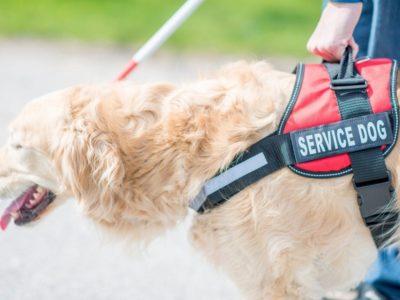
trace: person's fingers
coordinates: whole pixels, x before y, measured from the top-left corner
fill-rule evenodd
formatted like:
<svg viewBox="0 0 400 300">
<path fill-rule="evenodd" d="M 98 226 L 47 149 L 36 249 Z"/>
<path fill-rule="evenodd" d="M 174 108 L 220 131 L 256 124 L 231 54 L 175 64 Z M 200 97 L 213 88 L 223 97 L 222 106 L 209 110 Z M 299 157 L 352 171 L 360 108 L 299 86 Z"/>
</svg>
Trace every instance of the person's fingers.
<svg viewBox="0 0 400 300">
<path fill-rule="evenodd" d="M 327 61 L 331 61 L 335 60 L 334 56 L 327 50 L 327 46 L 320 42 L 318 37 L 316 37 L 313 35 L 310 39 L 307 44 L 307 50 L 312 54 L 316 56 L 318 56 Z"/>
<path fill-rule="evenodd" d="M 339 61 L 341 57 L 344 50 L 340 45 L 333 43 L 327 43 L 318 48 L 318 52 L 322 55 L 324 59 L 330 62 Z"/>
<path fill-rule="evenodd" d="M 308 41 L 306 47 L 308 51 L 312 54 L 317 55 L 316 52 L 316 44 L 314 42 L 314 35 L 312 35 L 310 39 Z"/>
<path fill-rule="evenodd" d="M 353 51 L 353 59 L 355 59 L 357 55 L 359 50 L 359 46 L 358 45 L 355 41 L 354 38 L 351 38 L 351 40 L 347 42 L 343 41 L 342 42 L 335 45 L 332 45 L 328 51 L 335 61 L 340 61 L 344 53 L 347 46 L 351 46 L 351 47 Z"/>
<path fill-rule="evenodd" d="M 344 40 L 340 41 L 332 40 L 326 40 L 325 37 L 314 33 L 309 40 L 307 44 L 307 50 L 314 55 L 319 56 L 325 60 L 331 62 L 340 61 L 341 58 L 349 42 Z"/>
<path fill-rule="evenodd" d="M 346 48 L 348 44 L 346 41 L 339 41 L 341 42 L 336 42 L 331 45 L 330 50 L 331 55 L 333 56 L 335 61 L 340 61 Z"/>
<path fill-rule="evenodd" d="M 321 48 L 317 50 L 317 55 L 323 58 L 323 60 L 327 61 L 328 62 L 334 62 L 336 60 L 334 56 L 328 51 L 325 50 L 327 49 Z"/>
<path fill-rule="evenodd" d="M 354 41 L 354 37 L 353 36 L 349 42 L 349 46 L 351 46 L 353 51 L 353 59 L 355 59 L 356 58 L 359 51 L 359 47 L 355 40 Z"/>
<path fill-rule="evenodd" d="M 353 41 L 355 43 L 350 44 L 350 41 L 347 41 L 343 40 L 339 42 L 335 41 L 329 44 L 330 45 L 326 47 L 326 52 L 330 54 L 326 54 L 326 56 L 330 56 L 331 57 L 331 61 L 340 61 L 346 49 L 349 45 L 353 47 L 356 54 L 358 51 L 358 45 Z"/>
</svg>

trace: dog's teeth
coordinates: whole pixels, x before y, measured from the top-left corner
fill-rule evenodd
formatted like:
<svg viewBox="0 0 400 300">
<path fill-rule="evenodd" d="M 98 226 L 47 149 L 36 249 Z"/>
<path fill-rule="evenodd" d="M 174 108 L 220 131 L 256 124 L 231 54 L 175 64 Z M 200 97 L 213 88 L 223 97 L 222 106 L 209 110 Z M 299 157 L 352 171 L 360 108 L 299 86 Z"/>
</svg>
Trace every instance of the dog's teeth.
<svg viewBox="0 0 400 300">
<path fill-rule="evenodd" d="M 19 215 L 19 213 L 18 212 L 15 212 L 11 213 L 11 215 L 13 219 L 17 219 Z"/>
<path fill-rule="evenodd" d="M 40 186 L 39 185 L 36 189 L 36 190 L 38 193 L 42 193 L 44 190 L 45 189 Z"/>
<path fill-rule="evenodd" d="M 36 200 L 37 199 L 39 195 L 39 193 L 34 193 L 33 196 Z M 31 198 L 31 200 L 32 200 L 32 199 Z"/>
</svg>

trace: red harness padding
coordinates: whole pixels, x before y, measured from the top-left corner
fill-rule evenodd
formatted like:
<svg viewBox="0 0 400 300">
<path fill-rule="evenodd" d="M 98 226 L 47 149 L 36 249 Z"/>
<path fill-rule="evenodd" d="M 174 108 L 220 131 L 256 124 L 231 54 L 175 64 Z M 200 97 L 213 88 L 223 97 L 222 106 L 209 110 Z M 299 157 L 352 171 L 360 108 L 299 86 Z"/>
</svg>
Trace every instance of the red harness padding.
<svg viewBox="0 0 400 300">
<path fill-rule="evenodd" d="M 325 66 L 321 64 L 308 64 L 304 66 L 304 74 L 297 99 L 293 99 L 295 102 L 286 121 L 283 125 L 281 133 L 288 133 L 293 131 L 337 122 L 342 120 L 339 109 L 335 93 L 330 87 L 330 78 Z M 361 75 L 368 83 L 367 91 L 373 113 L 387 112 L 392 110 L 391 86 L 393 61 L 388 59 L 371 59 L 357 62 L 355 65 L 358 71 Z M 322 173 L 337 172 L 350 167 L 351 165 L 350 159 L 348 154 L 340 154 L 308 162 L 296 164 L 295 169 L 309 173 Z"/>
</svg>

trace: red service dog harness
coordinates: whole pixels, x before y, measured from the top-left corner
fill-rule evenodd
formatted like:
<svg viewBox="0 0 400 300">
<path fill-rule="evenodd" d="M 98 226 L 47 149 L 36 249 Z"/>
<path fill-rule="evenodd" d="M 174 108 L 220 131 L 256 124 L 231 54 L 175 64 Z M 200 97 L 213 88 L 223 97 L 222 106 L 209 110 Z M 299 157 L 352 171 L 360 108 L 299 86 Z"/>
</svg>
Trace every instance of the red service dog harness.
<svg viewBox="0 0 400 300">
<path fill-rule="evenodd" d="M 389 238 L 398 219 L 398 214 L 395 209 L 395 197 L 391 182 L 390 172 L 386 167 L 384 158 L 390 153 L 397 140 L 399 128 L 399 115 L 396 91 L 397 81 L 397 62 L 387 59 L 369 59 L 356 62 L 352 61 L 352 50 L 348 48 L 339 64 L 300 64 L 296 69 L 297 76 L 293 93 L 276 132 L 262 139 L 236 158 L 230 166 L 206 182 L 201 191 L 191 203 L 191 207 L 201 213 L 220 205 L 248 186 L 262 178 L 286 166 L 299 175 L 315 178 L 329 178 L 346 175 L 353 172 L 353 184 L 357 192 L 361 215 L 369 228 L 378 248 Z"/>
</svg>

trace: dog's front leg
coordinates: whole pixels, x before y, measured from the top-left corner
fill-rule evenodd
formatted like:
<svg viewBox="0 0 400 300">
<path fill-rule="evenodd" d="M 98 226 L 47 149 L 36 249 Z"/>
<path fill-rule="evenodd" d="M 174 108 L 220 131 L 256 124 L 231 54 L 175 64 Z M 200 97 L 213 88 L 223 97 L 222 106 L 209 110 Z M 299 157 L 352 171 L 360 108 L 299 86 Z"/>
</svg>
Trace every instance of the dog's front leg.
<svg viewBox="0 0 400 300">
<path fill-rule="evenodd" d="M 315 266 L 315 255 L 308 252 L 306 247 L 296 246 L 287 242 L 277 243 L 256 243 L 257 240 L 251 232 L 244 227 L 227 229 L 219 223 L 223 217 L 215 218 L 210 213 L 196 218 L 192 228 L 192 240 L 197 249 L 202 251 L 210 262 L 225 271 L 241 291 L 246 299 L 253 300 L 278 300 L 321 299 L 325 293 L 318 279 L 318 271 Z"/>
</svg>

